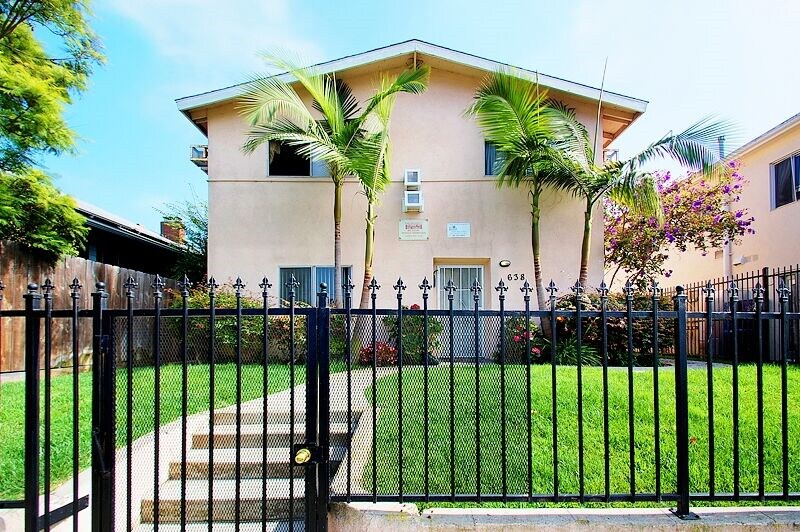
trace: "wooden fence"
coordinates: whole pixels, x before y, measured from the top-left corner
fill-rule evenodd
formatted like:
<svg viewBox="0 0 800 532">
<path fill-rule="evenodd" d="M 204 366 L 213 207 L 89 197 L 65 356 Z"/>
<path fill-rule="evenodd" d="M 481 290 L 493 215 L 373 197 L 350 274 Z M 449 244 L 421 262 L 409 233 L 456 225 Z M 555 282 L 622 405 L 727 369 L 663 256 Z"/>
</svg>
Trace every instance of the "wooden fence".
<svg viewBox="0 0 800 532">
<path fill-rule="evenodd" d="M 125 308 L 126 302 L 124 284 L 129 277 L 133 277 L 140 287 L 135 292 L 134 307 L 152 307 L 153 301 L 151 285 L 155 275 L 75 257 L 67 257 L 52 265 L 37 259 L 19 245 L 4 241 L 0 243 L 0 279 L 5 287 L 0 305 L 1 310 L 24 309 L 24 297 L 29 283 L 33 282 L 41 285 L 48 277 L 55 287 L 53 293 L 53 309 L 71 309 L 70 285 L 76 277 L 81 285 L 80 309 L 91 309 L 91 296 L 97 282 L 104 282 L 109 295 L 108 309 Z M 0 373 L 24 371 L 24 318 L 0 317 L 0 368 Z M 68 367 L 72 365 L 70 320 L 58 319 L 53 322 L 53 338 L 51 362 L 52 367 Z M 80 351 L 85 353 L 91 350 L 91 319 L 82 319 L 80 325 Z M 164 279 L 166 289 L 177 289 L 177 280 Z"/>
</svg>

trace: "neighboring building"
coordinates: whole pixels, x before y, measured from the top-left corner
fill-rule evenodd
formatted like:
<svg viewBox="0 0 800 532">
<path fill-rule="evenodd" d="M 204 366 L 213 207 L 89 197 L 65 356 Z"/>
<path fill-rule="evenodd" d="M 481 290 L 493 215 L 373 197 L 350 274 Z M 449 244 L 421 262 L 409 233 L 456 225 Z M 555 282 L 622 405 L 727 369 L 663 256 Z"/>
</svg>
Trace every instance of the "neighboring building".
<svg viewBox="0 0 800 532">
<path fill-rule="evenodd" d="M 476 277 L 484 287 L 481 305 L 490 309 L 498 304 L 494 287 L 501 278 L 511 285 L 510 299 L 517 308 L 522 302 L 517 286 L 533 275 L 530 241 L 530 209 L 526 190 L 498 189 L 491 173 L 493 150 L 487 146 L 476 123 L 463 115 L 485 75 L 508 65 L 419 41 L 413 40 L 320 64 L 316 68 L 348 82 L 359 100 L 372 93 L 382 73 L 397 73 L 408 66 L 421 63 L 431 68 L 429 91 L 421 95 L 398 95 L 390 129 L 392 141 L 391 182 L 378 208 L 374 274 L 383 288 L 379 293 L 379 305 L 391 305 L 396 300 L 391 286 L 401 275 L 409 287 L 405 297 L 410 304 L 421 300 L 416 286 L 426 276 L 436 287 L 431 297 L 431 308 L 445 307 L 442 286 L 451 277 L 459 288 L 457 308 L 473 305 L 469 286 Z M 209 274 L 224 282 L 240 275 L 253 291 L 266 274 L 281 296 L 285 296 L 285 281 L 292 273 L 302 282 L 298 298 L 311 302 L 319 281 L 332 282 L 333 242 L 332 206 L 333 188 L 324 166 L 298 157 L 287 146 L 264 146 L 250 156 L 241 152 L 247 125 L 238 113 L 236 100 L 246 86 L 238 85 L 176 100 L 179 109 L 208 139 L 208 146 L 193 147 L 190 158 L 209 175 Z M 577 115 L 592 134 L 599 128 L 604 149 L 647 109 L 645 101 L 526 70 L 517 70 L 520 76 L 538 80 L 555 97 L 576 109 Z M 554 279 L 564 294 L 577 277 L 583 224 L 583 203 L 567 194 L 547 191 L 541 199 L 543 276 Z M 343 190 L 343 264 L 352 275 L 357 303 L 363 272 L 365 200 L 355 179 L 348 179 Z M 593 231 L 590 284 L 599 284 L 603 273 L 603 231 Z M 603 100 L 600 128 L 595 127 L 601 95 Z M 601 212 L 598 208 L 593 225 L 602 229 Z M 407 185 L 403 178 L 419 176 L 418 184 Z"/>
<path fill-rule="evenodd" d="M 90 229 L 85 247 L 79 256 L 90 260 L 152 274 L 170 275 L 182 251 L 182 244 L 179 240 L 181 231 L 175 229 L 174 223 L 162 223 L 162 234 L 154 232 L 85 202 L 76 199 L 78 212 L 85 217 Z M 172 235 L 173 240 L 161 235 Z"/>
<path fill-rule="evenodd" d="M 772 268 L 800 264 L 800 239 L 797 229 L 800 218 L 800 114 L 797 114 L 744 145 L 728 156 L 741 162 L 740 172 L 749 183 L 743 188 L 737 208 L 747 208 L 749 217 L 753 215 L 755 234 L 742 237 L 741 242 L 724 249 L 711 250 L 704 256 L 693 250 L 672 256 L 666 267 L 673 270 L 671 278 L 663 281 L 669 284 L 693 282 L 750 272 L 767 267 Z"/>
</svg>

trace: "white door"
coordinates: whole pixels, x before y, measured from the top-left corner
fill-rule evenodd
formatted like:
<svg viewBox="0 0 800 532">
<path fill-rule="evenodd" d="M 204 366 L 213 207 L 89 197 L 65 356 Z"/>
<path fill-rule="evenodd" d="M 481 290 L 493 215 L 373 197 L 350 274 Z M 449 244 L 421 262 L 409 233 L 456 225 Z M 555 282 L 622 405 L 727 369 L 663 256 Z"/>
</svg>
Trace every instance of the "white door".
<svg viewBox="0 0 800 532">
<path fill-rule="evenodd" d="M 453 293 L 453 309 L 457 311 L 473 311 L 475 302 L 472 290 L 473 283 L 477 280 L 483 291 L 483 267 L 474 265 L 449 265 L 445 266 L 439 266 L 437 280 L 439 291 L 439 307 L 443 310 L 449 310 L 448 292 L 446 288 L 450 280 L 456 288 Z M 454 343 L 453 350 L 454 358 L 469 359 L 475 360 L 475 324 L 473 316 L 455 316 L 454 321 Z M 441 354 L 449 358 L 449 347 L 446 339 L 450 337 L 445 333 L 443 345 L 445 352 Z M 479 323 L 478 335 L 481 346 L 483 343 L 483 324 Z M 478 307 L 482 310 L 484 295 L 482 291 L 478 300 Z M 484 352 L 483 347 L 478 352 Z"/>
</svg>

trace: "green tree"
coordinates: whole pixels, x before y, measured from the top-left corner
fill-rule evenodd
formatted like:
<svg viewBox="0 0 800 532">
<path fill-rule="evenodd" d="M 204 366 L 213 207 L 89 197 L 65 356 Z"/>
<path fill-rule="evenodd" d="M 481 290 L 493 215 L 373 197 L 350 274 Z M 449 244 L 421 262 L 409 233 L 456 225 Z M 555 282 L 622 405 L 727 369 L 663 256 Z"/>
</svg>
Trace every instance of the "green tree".
<svg viewBox="0 0 800 532">
<path fill-rule="evenodd" d="M 0 172 L 0 240 L 14 240 L 48 262 L 54 262 L 63 255 L 77 255 L 84 245 L 88 230 L 83 217 L 75 211 L 75 203 L 72 198 L 60 192 L 52 183 L 50 178 L 39 170 L 30 170 L 20 174 L 13 175 L 7 172 Z"/>
<path fill-rule="evenodd" d="M 558 102 L 550 103 L 569 134 L 558 143 L 559 149 L 552 161 L 564 171 L 557 172 L 554 186 L 571 191 L 574 195 L 583 199 L 585 204 L 583 233 L 578 280 L 583 286 L 587 285 L 591 246 L 592 220 L 595 209 L 605 196 L 613 201 L 640 215 L 656 217 L 658 223 L 663 222 L 663 214 L 655 181 L 651 173 L 642 168 L 648 163 L 658 158 L 671 158 L 689 170 L 710 175 L 719 173 L 718 139 L 730 131 L 730 127 L 725 123 L 705 118 L 678 134 L 668 133 L 636 155 L 623 161 L 596 162 L 596 147 L 591 141 L 585 126 L 578 121 L 573 110 Z"/>
<path fill-rule="evenodd" d="M 539 309 L 545 309 L 547 297 L 545 293 L 541 268 L 540 222 L 541 218 L 540 199 L 543 190 L 552 182 L 560 168 L 553 164 L 553 159 L 557 155 L 555 146 L 561 134 L 557 116 L 547 104 L 547 92 L 536 83 L 522 79 L 510 72 L 500 71 L 487 77 L 475 94 L 473 103 L 467 110 L 467 114 L 475 117 L 484 134 L 485 139 L 494 145 L 501 156 L 497 170 L 497 185 L 527 189 L 531 212 L 531 243 L 536 293 Z M 549 334 L 549 325 L 543 320 L 544 333 Z"/>
<path fill-rule="evenodd" d="M 207 274 L 208 226 L 208 206 L 207 202 L 197 197 L 196 193 L 192 190 L 190 199 L 179 202 L 169 203 L 157 211 L 164 216 L 165 220 L 180 227 L 185 231 L 184 246 L 183 252 L 176 263 L 175 268 L 171 273 L 173 278 L 180 279 L 186 274 L 192 281 L 205 282 Z"/>
<path fill-rule="evenodd" d="M 59 153 L 73 148 L 75 135 L 62 116 L 66 106 L 71 103 L 74 94 L 85 89 L 92 67 L 104 60 L 98 40 L 88 23 L 89 11 L 88 2 L 81 0 L 0 0 L 0 170 L 20 172 L 34 165 L 36 156 L 43 153 Z M 39 28 L 54 38 L 48 42 L 54 50 L 46 50 L 44 44 L 36 35 Z"/>
<path fill-rule="evenodd" d="M 373 168 L 382 168 L 385 155 L 379 153 L 386 147 L 383 141 L 381 111 L 384 101 L 399 92 L 418 93 L 424 91 L 429 70 L 425 68 L 404 71 L 369 98 L 362 109 L 348 84 L 329 74 L 323 74 L 312 68 L 300 67 L 294 62 L 268 54 L 265 59 L 274 67 L 291 75 L 294 81 L 288 82 L 277 76 L 265 76 L 252 79 L 240 101 L 240 110 L 251 125 L 243 149 L 249 154 L 260 145 L 271 141 L 296 146 L 301 156 L 326 161 L 334 187 L 334 300 L 337 305 L 342 303 L 341 260 L 341 224 L 342 210 L 341 197 L 345 176 L 357 175 L 363 181 L 373 179 L 376 187 L 383 169 L 377 172 Z M 308 108 L 292 86 L 297 82 L 312 97 L 312 109 Z M 313 108 L 323 118 L 317 119 L 312 113 Z M 374 223 L 368 214 L 367 224 Z M 378 165 L 371 169 L 370 164 Z"/>
</svg>

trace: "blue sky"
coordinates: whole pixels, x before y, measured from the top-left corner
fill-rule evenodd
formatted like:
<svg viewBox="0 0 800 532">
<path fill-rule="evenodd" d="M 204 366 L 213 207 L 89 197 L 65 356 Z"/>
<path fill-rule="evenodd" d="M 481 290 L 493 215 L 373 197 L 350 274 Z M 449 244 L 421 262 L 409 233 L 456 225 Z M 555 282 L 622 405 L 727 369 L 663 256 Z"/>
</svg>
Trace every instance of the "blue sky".
<svg viewBox="0 0 800 532">
<path fill-rule="evenodd" d="M 740 137 L 729 142 L 731 149 L 800 111 L 800 69 L 796 68 L 797 32 L 800 27 L 800 3 L 793 0 L 752 2 L 706 0 L 655 2 L 641 0 L 529 1 L 420 1 L 384 2 L 376 0 L 339 1 L 95 0 L 93 25 L 103 41 L 108 63 L 95 71 L 88 89 L 67 112 L 68 121 L 80 136 L 77 153 L 43 160 L 62 190 L 155 230 L 161 215 L 156 210 L 168 202 L 190 198 L 192 188 L 203 198 L 206 193 L 205 175 L 188 161 L 188 145 L 205 142 L 203 136 L 175 109 L 175 98 L 234 84 L 263 69 L 257 51 L 280 48 L 290 50 L 313 62 L 331 59 L 414 38 L 584 83 L 599 86 L 607 57 L 606 89 L 651 101 L 647 112 L 615 143 L 624 158 L 670 130 L 678 130 L 711 113 L 733 121 L 740 127 Z"/>
</svg>

